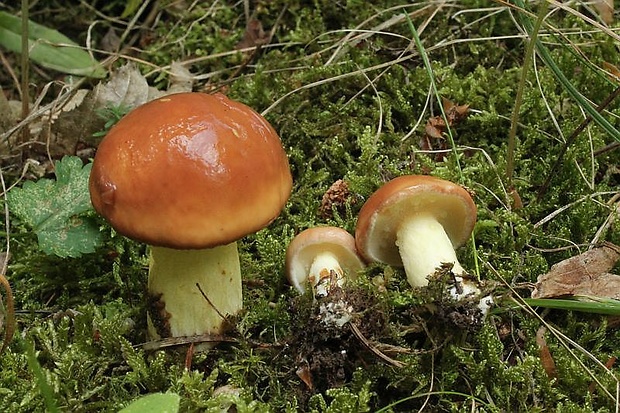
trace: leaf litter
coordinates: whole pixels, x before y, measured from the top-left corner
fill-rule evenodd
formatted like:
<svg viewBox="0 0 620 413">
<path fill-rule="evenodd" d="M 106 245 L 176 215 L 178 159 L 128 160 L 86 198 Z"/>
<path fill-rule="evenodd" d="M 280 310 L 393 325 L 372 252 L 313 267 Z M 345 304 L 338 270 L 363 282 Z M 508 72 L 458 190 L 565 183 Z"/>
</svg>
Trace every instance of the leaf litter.
<svg viewBox="0 0 620 413">
<path fill-rule="evenodd" d="M 601 245 L 576 256 L 564 260 L 552 266 L 549 272 L 539 276 L 531 297 L 536 298 L 555 298 L 571 296 L 585 296 L 603 298 L 610 298 L 620 300 L 620 276 L 609 272 L 620 259 L 620 246 L 606 242 Z"/>
</svg>

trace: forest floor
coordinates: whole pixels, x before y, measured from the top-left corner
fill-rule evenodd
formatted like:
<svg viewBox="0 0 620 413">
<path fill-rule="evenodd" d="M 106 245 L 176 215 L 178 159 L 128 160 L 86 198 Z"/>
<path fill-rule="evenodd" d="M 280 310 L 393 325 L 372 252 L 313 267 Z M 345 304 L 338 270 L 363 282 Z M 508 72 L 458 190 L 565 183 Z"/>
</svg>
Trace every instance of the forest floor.
<svg viewBox="0 0 620 413">
<path fill-rule="evenodd" d="M 4 343 L 0 361 L 0 412 L 62 411 L 73 412 L 118 411 L 146 394 L 165 394 L 157 409 L 140 407 L 132 411 L 323 412 L 502 411 L 617 412 L 620 404 L 620 374 L 616 361 L 620 344 L 619 222 L 620 206 L 620 39 L 611 1 L 538 2 L 465 0 L 412 2 L 347 0 L 202 2 L 159 0 L 141 2 L 45 0 L 31 3 L 29 18 L 46 30 L 31 30 L 30 60 L 19 55 L 20 29 L 13 24 L 23 11 L 2 3 L 0 19 L 0 162 L 2 221 L 0 267 L 6 281 L 0 288 L 0 337 Z M 220 92 L 260 112 L 278 132 L 291 168 L 294 188 L 281 214 L 267 227 L 238 241 L 243 285 L 243 310 L 227 320 L 231 326 L 214 349 L 199 352 L 187 339 L 151 341 L 147 333 L 149 247 L 118 234 L 91 207 L 87 181 L 97 147 L 109 129 L 130 110 L 155 97 L 179 91 Z M 402 268 L 374 261 L 326 297 L 300 293 L 286 281 L 286 248 L 297 233 L 314 226 L 337 226 L 355 234 L 358 214 L 367 199 L 385 183 L 400 175 L 433 175 L 467 188 L 478 210 L 472 237 L 456 251 L 460 262 L 494 303 L 486 317 L 472 303 L 452 300 L 444 288 L 454 282 L 449 266 L 436 271 L 427 287 L 411 287 Z M 52 30 L 60 32 L 81 47 L 58 48 Z M 327 311 L 345 311 L 342 322 L 326 322 Z"/>
</svg>

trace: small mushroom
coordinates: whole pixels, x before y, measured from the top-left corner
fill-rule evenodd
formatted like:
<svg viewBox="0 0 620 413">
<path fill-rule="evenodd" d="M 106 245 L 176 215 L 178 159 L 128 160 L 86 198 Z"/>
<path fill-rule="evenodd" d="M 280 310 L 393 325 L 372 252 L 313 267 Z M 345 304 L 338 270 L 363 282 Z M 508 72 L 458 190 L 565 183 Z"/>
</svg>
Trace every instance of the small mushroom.
<svg viewBox="0 0 620 413">
<path fill-rule="evenodd" d="M 148 286 L 149 294 L 149 335 L 153 338 L 222 334 L 226 324 L 224 318 L 237 313 L 242 307 L 241 274 L 236 241 L 268 225 L 279 215 L 291 192 L 292 179 L 287 158 L 277 133 L 264 118 L 250 108 L 221 94 L 179 93 L 153 100 L 131 111 L 113 127 L 101 143 L 95 157 L 89 184 L 92 203 L 97 211 L 122 235 L 151 245 Z"/>
<path fill-rule="evenodd" d="M 356 276 L 357 272 L 364 268 L 364 263 L 357 253 L 354 238 L 351 234 L 342 228 L 326 226 L 306 229 L 297 235 L 288 246 L 286 254 L 286 273 L 289 281 L 301 294 L 305 292 L 306 286 L 308 282 L 316 292 L 316 296 L 326 296 L 334 285 L 341 286 L 345 283 L 345 273 L 352 277 Z"/>
<path fill-rule="evenodd" d="M 382 262 L 394 266 L 404 266 L 409 284 L 414 287 L 427 286 L 428 277 L 444 264 L 452 264 L 452 272 L 460 283 L 467 275 L 457 258 L 455 248 L 460 246 L 468 240 L 475 224 L 477 215 L 476 207 L 470 195 L 464 188 L 451 182 L 430 176 L 414 175 L 406 175 L 391 180 L 371 195 L 360 210 L 355 235 L 358 251 L 369 262 Z M 479 292 L 476 286 L 466 287 L 461 291 L 461 285 L 457 288 L 459 297 Z"/>
</svg>

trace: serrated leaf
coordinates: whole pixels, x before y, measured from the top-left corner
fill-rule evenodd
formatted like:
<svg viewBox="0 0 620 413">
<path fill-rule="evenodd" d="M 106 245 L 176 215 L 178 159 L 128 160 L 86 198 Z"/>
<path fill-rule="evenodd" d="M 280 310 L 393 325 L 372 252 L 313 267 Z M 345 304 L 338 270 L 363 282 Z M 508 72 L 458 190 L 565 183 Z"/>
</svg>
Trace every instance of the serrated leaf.
<svg viewBox="0 0 620 413">
<path fill-rule="evenodd" d="M 179 411 L 180 397 L 179 395 L 172 393 L 153 393 L 139 398 L 123 409 L 118 412 L 121 413 L 175 413 Z"/>
<path fill-rule="evenodd" d="M 28 38 L 29 57 L 35 62 L 45 67 L 65 73 L 97 78 L 102 78 L 106 76 L 106 72 L 99 62 L 72 40 L 57 31 L 28 20 Z M 21 29 L 22 23 L 21 18 L 4 12 L 0 12 L 0 45 L 13 52 L 21 53 Z"/>
<path fill-rule="evenodd" d="M 84 166 L 80 158 L 66 156 L 55 164 L 56 180 L 42 179 L 35 182 L 28 181 L 20 188 L 13 188 L 8 195 L 9 207 L 12 213 L 29 226 L 36 232 L 41 250 L 48 254 L 53 254 L 63 257 L 77 257 L 85 253 L 93 252 L 100 241 L 100 233 L 97 226 L 93 220 L 82 215 L 92 209 L 88 187 L 88 181 L 92 163 Z"/>
</svg>

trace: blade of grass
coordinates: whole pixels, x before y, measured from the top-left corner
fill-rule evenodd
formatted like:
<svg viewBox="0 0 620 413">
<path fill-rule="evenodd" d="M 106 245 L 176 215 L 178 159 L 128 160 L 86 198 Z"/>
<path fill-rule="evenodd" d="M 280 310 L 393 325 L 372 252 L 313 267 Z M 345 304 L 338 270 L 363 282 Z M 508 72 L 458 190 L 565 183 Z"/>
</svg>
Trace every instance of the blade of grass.
<svg viewBox="0 0 620 413">
<path fill-rule="evenodd" d="M 513 187 L 512 182 L 514 167 L 516 143 L 516 135 L 519 118 L 519 114 L 522 102 L 524 89 L 528 71 L 534 54 L 534 47 L 536 43 L 541 25 L 548 8 L 547 2 L 543 1 L 539 11 L 535 25 L 531 31 L 530 38 L 527 46 L 521 71 L 521 76 L 517 91 L 515 102 L 511 119 L 511 126 L 508 138 L 508 144 L 506 156 L 506 171 L 507 185 L 510 191 Z"/>
<path fill-rule="evenodd" d="M 581 296 L 575 296 L 575 299 L 562 299 L 548 298 L 544 299 L 522 298 L 522 301 L 526 303 L 531 307 L 539 307 L 571 311 L 575 311 L 605 315 L 620 316 L 620 301 L 615 299 Z M 521 308 L 521 305 L 515 303 L 500 307 L 500 311 L 510 309 Z"/>
<path fill-rule="evenodd" d="M 435 80 L 431 64 L 425 49 L 421 41 L 416 28 L 408 14 L 405 13 L 407 22 L 414 38 L 414 42 L 423 61 L 430 81 L 432 92 L 435 95 L 437 102 L 442 102 Z M 446 128 L 451 149 L 457 165 L 460 181 L 463 182 L 464 178 L 452 131 L 442 103 L 439 106 Z M 480 267 L 473 233 L 470 238 L 472 245 L 472 249 L 474 256 L 474 272 L 478 280 L 480 280 Z"/>
<path fill-rule="evenodd" d="M 416 28 L 408 14 L 405 13 L 407 22 L 414 38 L 415 44 L 422 59 L 430 81 L 432 91 L 436 98 L 437 102 L 442 102 L 441 96 L 439 93 L 435 80 L 431 64 L 424 47 L 420 39 Z M 445 121 L 449 141 L 451 146 L 451 150 L 455 158 L 461 181 L 463 180 L 462 170 L 461 166 L 449 121 L 448 120 L 443 105 L 440 104 L 440 109 L 444 123 Z"/>
<path fill-rule="evenodd" d="M 65 73 L 96 78 L 102 78 L 106 76 L 106 72 L 103 66 L 83 48 L 66 36 L 55 30 L 29 20 L 25 20 L 0 10 L 0 46 L 13 52 L 26 54 L 28 59 L 50 69 Z M 24 48 L 24 27 L 27 32 L 27 43 Z"/>
<path fill-rule="evenodd" d="M 601 128 L 616 140 L 620 141 L 620 130 L 616 129 L 595 107 L 591 105 L 585 97 L 577 90 L 555 62 L 550 52 L 539 39 L 535 39 L 536 49 L 539 55 L 543 61 L 549 68 L 567 92 Z M 526 13 L 518 13 L 521 22 L 528 33 L 533 33 L 534 28 L 530 19 Z M 525 3 L 521 0 L 515 0 L 515 4 L 523 10 L 527 10 Z"/>
</svg>

